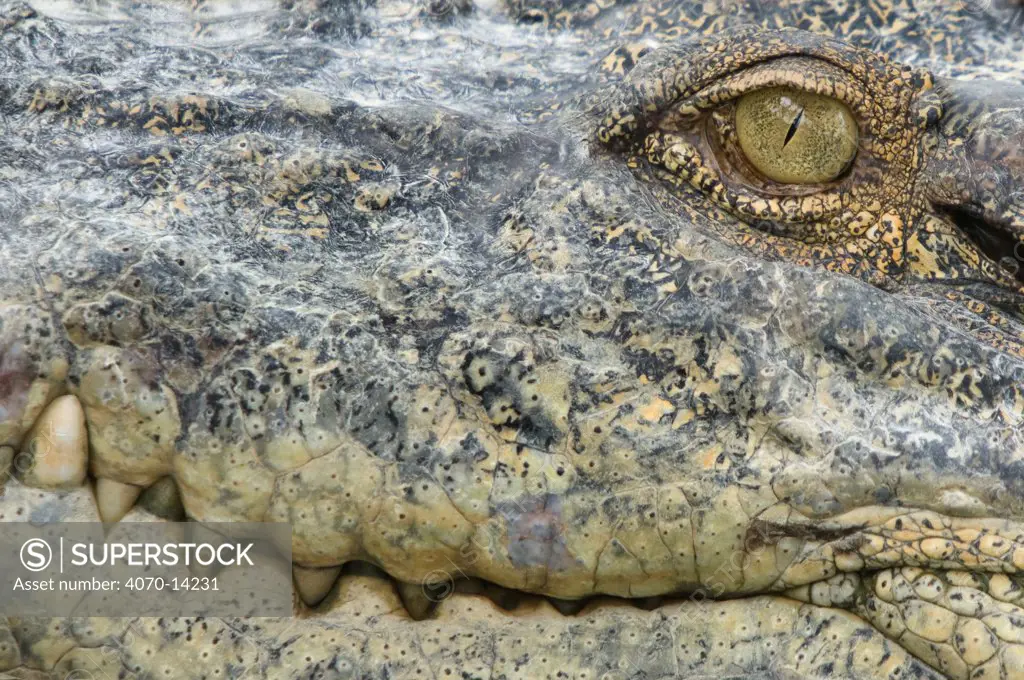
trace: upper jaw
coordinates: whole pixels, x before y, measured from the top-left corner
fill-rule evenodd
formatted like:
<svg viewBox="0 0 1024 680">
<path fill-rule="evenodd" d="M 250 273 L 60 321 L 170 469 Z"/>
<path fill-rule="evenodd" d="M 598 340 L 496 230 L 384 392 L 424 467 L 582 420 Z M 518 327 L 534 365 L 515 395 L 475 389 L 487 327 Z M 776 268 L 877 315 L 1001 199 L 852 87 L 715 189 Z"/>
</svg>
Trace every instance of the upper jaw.
<svg viewBox="0 0 1024 680">
<path fill-rule="evenodd" d="M 1024 363 L 963 336 L 894 295 L 846 277 L 758 261 L 689 237 L 676 240 L 674 257 L 650 271 L 623 260 L 590 280 L 622 280 L 650 304 L 625 312 L 605 304 L 606 319 L 583 304 L 563 323 L 557 338 L 531 330 L 524 311 L 504 303 L 506 323 L 494 323 L 487 302 L 539 289 L 554 309 L 582 292 L 575 277 L 518 278 L 483 285 L 465 294 L 475 301 L 441 342 L 429 370 L 386 345 L 388 331 L 306 304 L 292 318 L 302 337 L 258 337 L 209 364 L 197 383 L 178 364 L 188 357 L 102 343 L 40 345 L 64 371 L 33 369 L 30 383 L 72 393 L 83 405 L 90 436 L 90 467 L 112 516 L 130 506 L 139 489 L 170 473 L 178 480 L 189 515 L 200 520 L 267 519 L 294 523 L 298 564 L 325 567 L 356 559 L 372 559 L 403 580 L 416 582 L 444 565 L 512 587 L 571 598 L 597 592 L 636 596 L 691 589 L 722 568 L 724 594 L 796 586 L 808 578 L 782 564 L 733 566 L 715 551 L 724 530 L 737 531 L 741 550 L 754 528 L 768 526 L 767 540 L 806 541 L 810 527 L 834 527 L 806 555 L 890 519 L 890 513 L 922 508 L 945 517 L 1023 519 L 1021 412 Z M 250 330 L 269 327 L 268 308 L 252 307 L 245 318 Z M 3 308 L 5 330 L 32 316 L 22 305 Z M 523 206 L 528 219 L 541 219 L 553 195 Z M 76 320 L 82 302 L 66 311 L 53 328 L 55 337 Z M 18 398 L 41 406 L 52 399 L 30 386 Z M 610 190 L 604 196 L 610 212 L 630 195 Z M 38 418 L 24 408 L 9 433 Z M 658 301 L 667 279 L 677 289 Z M 571 204 L 571 188 L 554 191 Z M 150 332 L 170 335 L 172 329 L 154 325 Z"/>
</svg>

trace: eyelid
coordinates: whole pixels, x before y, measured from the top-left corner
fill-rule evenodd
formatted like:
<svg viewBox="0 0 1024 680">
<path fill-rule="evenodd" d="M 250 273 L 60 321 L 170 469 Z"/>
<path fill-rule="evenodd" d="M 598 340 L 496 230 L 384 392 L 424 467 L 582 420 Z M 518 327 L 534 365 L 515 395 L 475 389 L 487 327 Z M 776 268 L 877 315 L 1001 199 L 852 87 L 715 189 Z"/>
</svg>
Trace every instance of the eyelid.
<svg viewBox="0 0 1024 680">
<path fill-rule="evenodd" d="M 763 88 L 784 86 L 830 97 L 847 104 L 861 125 L 869 127 L 875 105 L 874 100 L 861 84 L 848 72 L 830 63 L 817 59 L 802 57 L 786 57 L 757 64 L 724 77 L 710 84 L 691 96 L 677 102 L 664 112 L 658 125 L 664 129 L 685 125 L 696 119 L 749 93 Z"/>
<path fill-rule="evenodd" d="M 667 112 L 721 81 L 743 74 L 755 73 L 763 64 L 775 69 L 785 59 L 798 59 L 818 70 L 835 68 L 846 90 L 836 90 L 836 98 L 849 105 L 857 117 L 871 105 L 870 115 L 862 117 L 860 122 L 872 136 L 901 147 L 907 119 L 926 121 L 936 118 L 936 105 L 915 105 L 915 97 L 932 87 L 931 76 L 926 71 L 906 65 L 892 63 L 877 54 L 822 35 L 793 29 L 775 30 L 745 26 L 724 30 L 718 35 L 657 48 L 643 57 L 625 77 L 583 101 L 583 107 L 591 121 L 593 138 L 597 143 L 618 151 L 637 148 Z"/>
<path fill-rule="evenodd" d="M 843 208 L 842 193 L 834 187 L 815 191 L 807 194 L 770 196 L 746 192 L 737 188 L 720 170 L 714 157 L 703 158 L 696 147 L 683 138 L 668 132 L 661 132 L 651 137 L 656 138 L 661 159 L 660 164 L 671 172 L 695 160 L 708 169 L 710 185 L 696 188 L 716 194 L 735 211 L 751 219 L 775 220 L 787 224 L 800 224 L 831 218 L 839 213 Z"/>
</svg>

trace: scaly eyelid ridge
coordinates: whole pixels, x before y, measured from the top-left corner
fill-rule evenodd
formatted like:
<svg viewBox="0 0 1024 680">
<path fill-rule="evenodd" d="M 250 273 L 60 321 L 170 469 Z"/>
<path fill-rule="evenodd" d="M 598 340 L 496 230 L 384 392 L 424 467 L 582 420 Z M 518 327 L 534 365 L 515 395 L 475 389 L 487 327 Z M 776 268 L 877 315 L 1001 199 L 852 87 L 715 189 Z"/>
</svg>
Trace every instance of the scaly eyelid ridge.
<svg viewBox="0 0 1024 680">
<path fill-rule="evenodd" d="M 729 75 L 674 104 L 664 111 L 656 126 L 665 129 L 681 129 L 715 110 L 751 92 L 770 87 L 787 87 L 833 98 L 847 105 L 854 114 L 864 131 L 870 133 L 872 113 L 876 105 L 874 99 L 852 75 L 829 63 L 804 57 L 788 57 L 783 60 L 775 60 L 755 65 Z M 808 68 L 807 62 L 818 62 Z"/>
<path fill-rule="evenodd" d="M 921 70 L 892 63 L 877 55 L 845 44 L 825 36 L 795 29 L 767 30 L 746 26 L 724 31 L 722 35 L 693 42 L 658 48 L 646 55 L 622 80 L 585 103 L 588 114 L 594 118 L 593 135 L 598 143 L 620 150 L 639 144 L 667 111 L 721 81 L 755 70 L 762 65 L 789 59 L 811 60 L 817 69 L 833 69 L 846 75 L 840 79 L 846 91 L 836 91 L 837 98 L 859 111 L 870 104 L 875 107 L 865 119 L 886 119 L 887 115 L 910 106 L 910 98 L 919 91 L 927 79 Z M 871 93 L 877 94 L 873 102 L 857 98 Z M 886 137 L 886 130 L 878 130 L 878 138 Z M 881 80 L 871 77 L 880 73 L 886 74 Z"/>
<path fill-rule="evenodd" d="M 657 133 L 649 136 L 645 151 L 646 157 L 696 189 L 709 195 L 749 219 L 773 219 L 785 224 L 797 224 L 828 219 L 838 214 L 843 208 L 842 191 L 834 187 L 818 190 L 805 195 L 777 196 L 744 193 L 733 188 L 725 179 L 712 159 L 705 159 L 697 148 L 686 139 L 669 133 Z M 695 175 L 687 171 L 688 166 L 699 169 Z"/>
</svg>

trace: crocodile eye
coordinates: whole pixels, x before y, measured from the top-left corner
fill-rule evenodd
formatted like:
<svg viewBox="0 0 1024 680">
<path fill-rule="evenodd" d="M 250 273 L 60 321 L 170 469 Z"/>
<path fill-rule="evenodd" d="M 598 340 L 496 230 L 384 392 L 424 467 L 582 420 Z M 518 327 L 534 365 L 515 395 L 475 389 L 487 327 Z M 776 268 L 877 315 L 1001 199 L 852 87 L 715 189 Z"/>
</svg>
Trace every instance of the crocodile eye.
<svg viewBox="0 0 1024 680">
<path fill-rule="evenodd" d="M 850 166 L 856 154 L 858 141 L 858 128 L 856 120 L 846 105 L 830 97 L 788 87 L 769 87 L 745 94 L 738 100 L 735 110 L 735 133 L 740 148 L 752 167 L 769 179 L 784 184 L 819 184 L 835 180 Z"/>
</svg>

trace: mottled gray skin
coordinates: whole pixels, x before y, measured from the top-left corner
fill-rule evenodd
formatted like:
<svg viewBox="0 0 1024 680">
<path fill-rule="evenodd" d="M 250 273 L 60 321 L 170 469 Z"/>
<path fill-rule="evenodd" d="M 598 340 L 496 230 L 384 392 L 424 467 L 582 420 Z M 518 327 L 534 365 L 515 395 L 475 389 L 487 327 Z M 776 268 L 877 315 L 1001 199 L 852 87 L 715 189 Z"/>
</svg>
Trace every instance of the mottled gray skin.
<svg viewBox="0 0 1024 680">
<path fill-rule="evenodd" d="M 61 677 L 74 670 L 134 677 L 261 677 L 1018 678 L 1024 667 L 1024 300 L 1012 262 L 1024 228 L 1020 10 L 1009 4 L 807 2 L 509 3 L 505 5 L 287 2 L 254 5 L 0 4 L 0 446 L 15 452 L 46 403 L 69 392 L 86 408 L 92 477 L 157 489 L 134 512 L 174 519 L 183 509 L 161 499 L 173 477 L 184 512 L 197 521 L 291 521 L 296 563 L 305 568 L 347 567 L 325 602 L 294 621 L 37 621 L 11 617 L 0 659 L 22 677 Z M 813 211 L 753 217 L 700 181 L 710 162 L 669 168 L 647 144 L 669 109 L 735 71 L 731 56 L 805 75 L 843 70 L 866 88 L 865 143 L 832 223 Z M 94 519 L 82 490 L 36 493 L 10 479 L 0 502 L 5 517 Z M 407 584 L 475 583 L 438 604 L 431 621 L 410 621 L 390 579 Z M 648 611 L 603 599 L 568 617 L 541 599 L 677 597 Z M 527 593 L 513 613 L 494 607 L 488 584 Z"/>
</svg>

